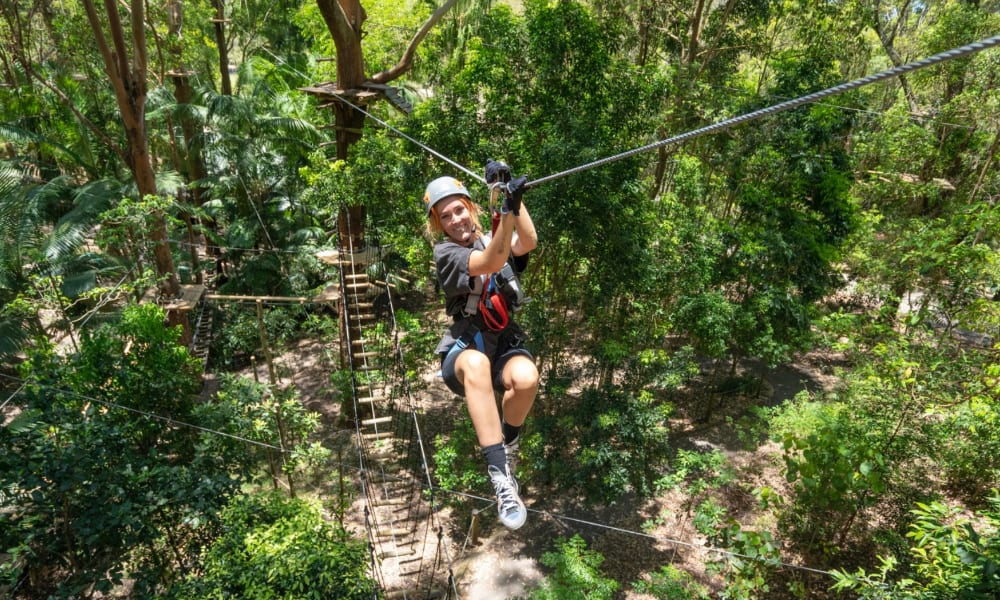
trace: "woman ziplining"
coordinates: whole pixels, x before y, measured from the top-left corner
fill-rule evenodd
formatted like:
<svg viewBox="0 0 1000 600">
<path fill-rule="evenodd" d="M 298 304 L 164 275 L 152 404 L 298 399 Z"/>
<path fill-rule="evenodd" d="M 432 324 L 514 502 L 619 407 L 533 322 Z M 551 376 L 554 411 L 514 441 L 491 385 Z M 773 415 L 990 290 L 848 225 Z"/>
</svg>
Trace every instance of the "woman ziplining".
<svg viewBox="0 0 1000 600">
<path fill-rule="evenodd" d="M 455 320 L 436 350 L 442 359 L 442 373 L 449 388 L 466 398 L 475 429 L 497 491 L 501 519 L 507 527 L 516 528 L 523 524 L 526 512 L 517 492 L 517 482 L 507 459 L 512 456 L 515 463 L 519 426 L 530 409 L 537 389 L 538 376 L 530 353 L 523 348 L 523 337 L 516 325 L 500 324 L 500 331 L 516 331 L 519 335 L 510 347 L 485 346 L 485 338 L 493 338 L 493 345 L 501 338 L 488 328 L 479 328 L 463 338 L 462 334 L 472 330 L 461 323 L 490 318 L 490 313 L 477 312 L 483 292 L 476 295 L 476 280 L 484 288 L 498 279 L 491 275 L 508 263 L 513 269 L 526 253 L 521 239 L 530 227 L 532 249 L 537 241 L 530 218 L 524 210 L 524 218 L 510 216 L 515 206 L 520 209 L 521 196 L 527 189 L 649 151 L 721 132 L 732 127 L 978 52 L 1000 45 L 1000 34 L 930 57 L 780 103 L 530 181 L 523 177 L 506 183 L 504 206 L 508 213 L 501 216 L 495 235 L 491 237 L 480 232 L 478 226 L 479 212 L 465 186 L 449 176 L 436 179 L 425 188 L 424 203 L 432 235 L 446 235 L 434 251 L 440 284 L 447 294 L 446 312 Z M 476 180 L 483 178 L 344 99 L 340 100 Z M 531 393 L 522 395 L 531 399 L 524 403 L 516 392 L 518 383 L 513 365 L 530 364 Z M 509 170 L 504 164 L 491 162 L 487 166 L 485 181 L 496 191 L 501 177 L 509 179 Z M 497 414 L 489 393 L 491 384 L 504 393 L 503 420 Z M 480 363 L 485 363 L 487 375 L 471 369 L 469 363 Z M 505 486 L 498 474 L 505 470 L 508 482 Z M 502 299 L 504 294 L 490 294 Z"/>
<path fill-rule="evenodd" d="M 492 216 L 494 225 L 492 233 L 481 232 L 479 205 L 474 204 L 466 187 L 454 177 L 439 177 L 428 184 L 423 199 L 428 219 L 428 231 L 432 237 L 445 235 L 434 247 L 434 258 L 440 285 L 445 292 L 446 312 L 453 320 L 434 352 L 440 356 L 442 377 L 448 388 L 465 400 L 497 499 L 499 518 L 503 525 L 514 531 L 526 523 L 527 511 L 519 495 L 519 488 L 515 475 L 519 454 L 520 430 L 537 394 L 539 375 L 532 355 L 524 346 L 527 337 L 513 319 L 513 312 L 523 301 L 518 276 L 528 264 L 528 254 L 538 245 L 534 223 L 522 201 L 526 177 L 513 178 L 506 164 L 492 160 L 487 163 L 485 180 L 491 187 L 492 197 L 503 193 L 503 202 Z M 502 414 L 498 413 L 494 392 L 502 392 Z"/>
</svg>

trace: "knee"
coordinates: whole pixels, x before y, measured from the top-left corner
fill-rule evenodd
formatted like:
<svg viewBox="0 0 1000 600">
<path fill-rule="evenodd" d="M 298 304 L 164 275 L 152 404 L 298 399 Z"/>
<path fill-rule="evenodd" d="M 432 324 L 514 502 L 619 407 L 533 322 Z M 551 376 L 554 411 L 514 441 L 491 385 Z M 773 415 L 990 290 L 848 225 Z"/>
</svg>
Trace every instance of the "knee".
<svg viewBox="0 0 1000 600">
<path fill-rule="evenodd" d="M 486 355 L 479 351 L 470 349 L 462 352 L 456 362 L 456 370 L 461 376 L 467 386 L 474 381 L 484 381 L 488 382 L 490 378 L 490 363 L 489 359 Z"/>
<path fill-rule="evenodd" d="M 537 387 L 539 379 L 539 373 L 533 361 L 526 359 L 511 360 L 507 368 L 511 387 L 516 390 L 522 390 L 533 389 Z"/>
</svg>

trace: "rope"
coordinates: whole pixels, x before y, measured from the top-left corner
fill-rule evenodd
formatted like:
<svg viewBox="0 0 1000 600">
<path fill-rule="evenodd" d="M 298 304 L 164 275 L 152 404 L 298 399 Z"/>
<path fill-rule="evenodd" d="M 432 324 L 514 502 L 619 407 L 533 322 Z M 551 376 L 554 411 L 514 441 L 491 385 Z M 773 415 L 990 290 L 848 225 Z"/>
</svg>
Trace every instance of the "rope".
<svg viewBox="0 0 1000 600">
<path fill-rule="evenodd" d="M 0 411 L 2 411 L 6 406 L 8 404 L 22 391 L 27 384 L 27 381 L 23 381 L 20 385 L 3 404 L 0 404 Z"/>
<path fill-rule="evenodd" d="M 338 269 L 339 281 L 342 293 L 341 315 L 346 343 L 345 353 L 351 377 L 352 399 L 355 417 L 354 421 L 357 444 L 359 471 L 361 482 L 360 488 L 363 499 L 366 531 L 368 535 L 371 554 L 371 569 L 374 578 L 378 580 L 380 588 L 385 588 L 385 580 L 380 563 L 375 556 L 375 549 L 378 544 L 378 536 L 377 532 L 379 524 L 375 514 L 375 505 L 370 491 L 370 481 L 366 464 L 366 449 L 361 427 L 361 409 L 359 401 L 359 384 L 354 365 L 354 356 L 349 313 L 351 303 L 348 291 L 345 270 L 341 264 Z M 352 279 L 357 275 L 356 265 L 353 259 L 354 254 L 352 228 L 350 221 L 349 211 L 344 211 L 347 215 L 347 249 L 349 254 Z M 360 333 L 361 353 L 365 352 L 363 333 Z M 338 227 L 338 248 L 343 247 L 343 240 L 339 239 L 339 225 Z M 355 315 L 360 323 L 360 314 L 358 310 Z M 369 382 L 369 394 L 371 394 L 371 386 Z"/>
<path fill-rule="evenodd" d="M 362 465 L 362 484 L 366 492 L 366 521 L 370 542 L 373 546 L 382 546 L 380 536 L 372 536 L 372 530 L 379 531 L 383 526 L 374 500 L 367 492 L 380 483 L 382 497 L 388 498 L 404 494 L 410 499 L 406 506 L 411 520 L 423 522 L 423 535 L 419 535 L 415 527 L 408 540 L 422 548 L 414 555 L 419 562 L 414 575 L 410 573 L 404 578 L 413 584 L 414 589 L 431 588 L 441 573 L 442 564 L 446 563 L 451 572 L 451 557 L 441 539 L 444 529 L 438 519 L 439 507 L 434 495 L 426 449 L 416 413 L 416 408 L 407 374 L 391 287 L 385 282 L 368 282 L 383 288 L 388 300 L 388 322 L 392 335 L 394 369 L 389 374 L 390 366 L 384 365 L 392 395 L 379 404 L 382 413 L 405 410 L 409 412 L 410 419 L 392 419 L 395 426 L 393 435 L 410 441 L 409 453 L 419 451 L 420 464 L 427 481 L 426 487 L 431 490 L 429 497 L 429 516 L 421 517 L 416 510 L 422 503 L 424 486 L 414 477 L 402 478 L 386 473 L 381 463 L 365 464 L 367 443 L 361 433 L 360 420 L 355 422 Z M 397 550 L 401 546 L 395 532 L 396 515 L 390 512 L 386 524 L 392 533 L 388 536 Z M 348 355 L 352 370 L 352 382 L 356 384 L 353 368 L 354 362 L 354 347 L 351 341 L 351 327 L 347 327 L 348 337 Z M 370 227 L 365 244 L 375 248 L 380 247 L 375 229 Z M 408 490 L 391 493 L 387 486 L 397 482 L 407 484 Z M 354 253 L 354 236 L 339 241 L 338 247 L 346 245 L 349 252 Z M 356 272 L 357 264 L 353 260 L 349 266 L 345 265 L 340 269 L 341 280 L 344 281 L 346 271 Z M 428 546 L 434 543 L 434 531 L 438 531 L 436 551 L 428 557 Z M 367 474 L 377 472 L 381 475 L 381 482 L 373 482 Z M 355 228 L 351 222 L 351 215 L 346 213 L 347 229 L 351 233 Z M 396 457 L 400 464 L 411 457 L 408 453 Z M 358 331 L 362 342 L 361 352 L 365 352 L 364 331 Z M 352 294 L 345 294 L 344 311 L 350 310 L 347 305 Z M 450 589 L 449 597 L 459 598 L 457 589 Z M 372 417 L 378 417 L 377 407 L 372 405 Z M 360 408 L 355 400 L 356 415 L 361 415 Z M 377 434 L 380 428 L 376 421 L 373 428 Z M 404 399 L 408 402 L 404 410 L 401 403 Z M 369 366 L 366 357 L 363 366 Z M 355 387 L 355 399 L 359 393 Z M 453 586 L 453 580 L 449 578 L 449 584 Z M 404 599 L 408 592 L 404 589 Z"/>
<path fill-rule="evenodd" d="M 648 151 L 694 139 L 712 133 L 716 133 L 746 122 L 781 112 L 831 96 L 842 94 L 871 84 L 994 47 L 1000 44 L 1000 34 L 989 38 L 937 54 L 918 61 L 883 71 L 875 74 L 748 113 L 627 151 L 575 167 L 528 182 L 527 187 L 532 188 L 554 180 L 595 168 Z"/>
<path fill-rule="evenodd" d="M 658 536 L 595 521 L 590 521 L 554 512 L 528 508 L 527 511 L 557 520 L 571 522 L 596 528 L 671 544 L 711 553 L 757 561 L 763 561 L 761 558 L 719 548 L 714 548 L 665 536 Z M 485 503 L 484 510 L 496 504 L 496 499 L 439 487 L 436 489 L 451 495 Z M 824 575 L 832 577 L 832 573 L 828 571 L 781 561 L 776 561 L 776 566 Z"/>
<path fill-rule="evenodd" d="M 386 285 L 389 312 L 393 325 L 394 345 L 396 364 L 400 371 L 404 392 L 409 402 L 409 410 L 413 425 L 412 435 L 416 435 L 416 441 L 420 454 L 420 463 L 427 483 L 428 501 L 431 513 L 431 520 L 438 525 L 438 550 L 439 558 L 443 548 L 444 560 L 447 565 L 449 573 L 453 571 L 452 559 L 447 546 L 442 543 L 443 527 L 437 519 L 438 509 L 434 492 L 433 478 L 430 472 L 429 462 L 423 437 L 417 413 L 417 406 L 413 401 L 412 388 L 407 374 L 405 357 L 402 346 L 397 323 L 395 307 L 390 286 Z M 454 598 L 460 598 L 453 578 L 449 577 L 452 588 L 449 592 L 449 596 L 454 592 Z M 428 582 L 428 586 L 432 583 L 433 571 Z M 424 565 L 421 561 L 421 571 Z"/>
<path fill-rule="evenodd" d="M 48 384 L 34 383 L 40 387 L 104 405 L 109 407 L 116 408 L 138 414 L 173 425 L 186 427 L 204 432 L 226 437 L 247 443 L 275 450 L 284 453 L 290 452 L 277 446 L 217 430 L 212 429 L 149 412 L 79 393 L 71 390 Z M 0 377 L 17 382 L 22 382 L 22 386 L 15 395 L 31 381 L 0 373 Z M 15 396 L 11 396 L 4 404 L 5 405 Z"/>
</svg>

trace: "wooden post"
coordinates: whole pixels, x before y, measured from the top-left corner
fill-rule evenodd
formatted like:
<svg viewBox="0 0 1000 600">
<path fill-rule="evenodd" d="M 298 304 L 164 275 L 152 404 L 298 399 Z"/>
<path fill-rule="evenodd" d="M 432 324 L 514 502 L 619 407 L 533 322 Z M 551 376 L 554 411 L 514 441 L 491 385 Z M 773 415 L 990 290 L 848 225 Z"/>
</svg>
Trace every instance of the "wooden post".
<svg viewBox="0 0 1000 600">
<path fill-rule="evenodd" d="M 470 540 L 473 545 L 478 544 L 478 540 L 480 527 L 479 522 L 479 510 L 472 510 L 472 521 L 470 527 Z"/>
<path fill-rule="evenodd" d="M 256 301 L 258 326 L 261 343 L 268 369 L 269 381 L 272 387 L 272 392 L 277 383 L 276 374 L 264 325 L 263 312 L 263 302 L 259 297 Z M 275 397 L 275 417 L 281 451 L 279 463 L 283 468 L 286 460 L 286 433 L 283 421 L 280 398 Z M 294 482 L 291 473 L 285 473 L 290 496 L 296 497 Z"/>
<path fill-rule="evenodd" d="M 276 385 L 276 377 L 265 328 L 263 316 L 263 302 L 259 297 L 256 301 L 258 326 L 260 339 L 263 353 L 268 368 L 269 380 L 272 385 Z"/>
</svg>

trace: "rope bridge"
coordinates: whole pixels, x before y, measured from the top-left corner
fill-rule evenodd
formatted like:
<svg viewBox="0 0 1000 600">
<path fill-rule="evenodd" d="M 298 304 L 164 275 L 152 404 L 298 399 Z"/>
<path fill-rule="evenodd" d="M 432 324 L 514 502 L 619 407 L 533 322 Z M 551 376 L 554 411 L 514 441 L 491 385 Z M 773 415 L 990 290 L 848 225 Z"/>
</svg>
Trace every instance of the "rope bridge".
<svg viewBox="0 0 1000 600">
<path fill-rule="evenodd" d="M 417 417 L 417 407 L 408 382 L 392 296 L 393 283 L 374 277 L 383 257 L 376 234 L 356 235 L 362 231 L 374 232 L 347 211 L 340 213 L 347 225 L 339 227 L 339 253 L 329 259 L 340 267 L 342 362 L 350 369 L 353 407 L 363 510 L 370 552 L 372 574 L 387 598 L 458 598 L 457 590 L 443 527 L 439 520 L 425 448 Z M 376 312 L 375 297 L 385 300 L 385 309 Z"/>
</svg>

